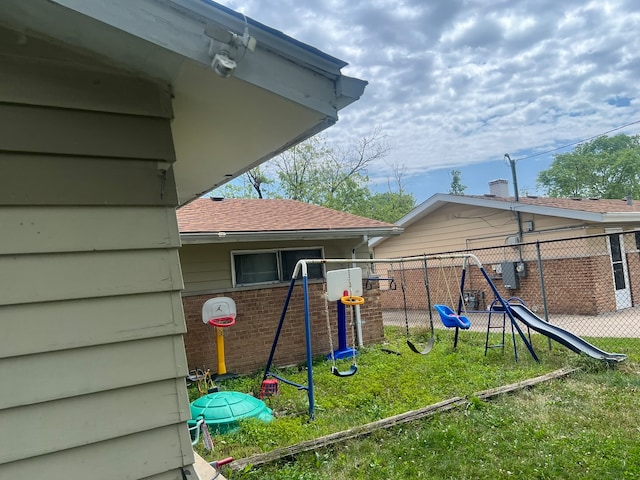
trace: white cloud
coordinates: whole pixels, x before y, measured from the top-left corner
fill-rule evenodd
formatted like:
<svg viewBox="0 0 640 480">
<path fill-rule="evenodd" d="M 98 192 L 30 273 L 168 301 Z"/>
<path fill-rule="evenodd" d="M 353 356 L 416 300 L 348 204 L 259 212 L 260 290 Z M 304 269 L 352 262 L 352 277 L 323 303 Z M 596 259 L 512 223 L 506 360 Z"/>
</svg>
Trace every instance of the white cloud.
<svg viewBox="0 0 640 480">
<path fill-rule="evenodd" d="M 387 161 L 407 166 L 407 172 L 416 175 L 439 168 L 461 167 L 464 182 L 465 166 L 495 160 L 508 151 L 515 158 L 585 138 L 640 119 L 640 94 L 637 79 L 640 75 L 640 3 L 634 0 L 600 0 L 586 3 L 582 0 L 431 0 L 321 1 L 267 0 L 231 0 L 219 2 L 350 63 L 342 72 L 370 82 L 362 99 L 341 112 L 341 120 L 327 132 L 330 138 L 361 137 L 378 128 L 387 135 L 391 152 Z M 375 170 L 385 176 L 386 163 Z M 436 192 L 421 192 L 419 201 Z M 626 133 L 638 134 L 639 128 Z"/>
</svg>

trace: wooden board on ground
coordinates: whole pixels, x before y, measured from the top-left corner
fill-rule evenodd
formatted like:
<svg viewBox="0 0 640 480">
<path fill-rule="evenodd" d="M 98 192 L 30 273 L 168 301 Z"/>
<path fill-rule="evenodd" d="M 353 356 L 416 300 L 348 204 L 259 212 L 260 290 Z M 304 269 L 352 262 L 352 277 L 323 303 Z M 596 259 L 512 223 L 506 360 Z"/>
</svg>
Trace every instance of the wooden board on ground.
<svg viewBox="0 0 640 480">
<path fill-rule="evenodd" d="M 354 438 L 370 434 L 377 430 L 417 420 L 467 404 L 468 400 L 461 397 L 455 397 L 417 410 L 410 411 L 353 428 L 271 451 L 237 460 L 230 464 L 230 468 L 236 472 L 249 466 L 254 467 L 288 458 L 307 451 L 311 451 Z M 563 368 L 541 376 L 504 386 L 477 392 L 472 395 L 482 400 L 488 400 L 497 396 L 526 388 L 541 383 L 566 376 L 578 370 L 577 368 Z"/>
</svg>

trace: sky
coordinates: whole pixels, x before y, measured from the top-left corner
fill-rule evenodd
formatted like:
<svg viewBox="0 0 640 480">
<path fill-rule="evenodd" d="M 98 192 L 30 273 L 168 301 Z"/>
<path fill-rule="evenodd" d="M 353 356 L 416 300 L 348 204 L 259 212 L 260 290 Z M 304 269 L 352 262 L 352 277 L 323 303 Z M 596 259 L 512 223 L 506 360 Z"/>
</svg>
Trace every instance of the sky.
<svg viewBox="0 0 640 480">
<path fill-rule="evenodd" d="M 560 148 L 606 133 L 640 134 L 640 123 L 619 128 L 640 121 L 640 1 L 636 0 L 371 0 L 217 0 L 224 5 L 349 63 L 341 73 L 369 82 L 361 99 L 339 112 L 340 120 L 326 131 L 327 140 L 338 143 L 369 136 L 376 130 L 383 135 L 390 151 L 385 159 L 371 166 L 368 173 L 374 190 L 385 191 L 394 165 L 403 169 L 403 186 L 420 203 L 436 193 L 447 193 L 451 183 L 450 170 L 459 170 L 466 194 L 479 195 L 489 192 L 488 182 L 500 178 L 507 179 L 513 196 L 511 168 L 504 156 L 506 152 L 515 162 L 520 194 L 545 194 L 535 186 L 537 174 L 550 166 L 554 154 L 570 152 L 573 147 Z"/>
</svg>

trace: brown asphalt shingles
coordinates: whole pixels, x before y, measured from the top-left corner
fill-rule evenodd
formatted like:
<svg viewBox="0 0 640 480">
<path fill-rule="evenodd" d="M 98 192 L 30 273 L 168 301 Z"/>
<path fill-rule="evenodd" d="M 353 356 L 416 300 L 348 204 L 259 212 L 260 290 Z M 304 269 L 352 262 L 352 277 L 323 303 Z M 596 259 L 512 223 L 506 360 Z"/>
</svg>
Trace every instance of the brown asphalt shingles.
<svg viewBox="0 0 640 480">
<path fill-rule="evenodd" d="M 231 199 L 213 200 L 209 198 L 200 198 L 178 209 L 177 214 L 180 233 L 213 232 L 265 232 L 311 230 L 328 230 L 378 228 L 393 228 L 391 224 L 289 199 Z"/>
</svg>

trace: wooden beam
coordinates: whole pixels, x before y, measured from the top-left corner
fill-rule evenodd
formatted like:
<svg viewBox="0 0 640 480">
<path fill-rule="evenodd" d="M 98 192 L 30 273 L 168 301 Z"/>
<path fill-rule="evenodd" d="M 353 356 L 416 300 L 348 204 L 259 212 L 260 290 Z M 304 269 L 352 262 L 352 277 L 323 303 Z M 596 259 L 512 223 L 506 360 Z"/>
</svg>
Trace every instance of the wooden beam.
<svg viewBox="0 0 640 480">
<path fill-rule="evenodd" d="M 248 466 L 255 467 L 297 455 L 297 454 L 322 448 L 354 438 L 368 435 L 378 430 L 417 420 L 428 417 L 440 412 L 448 411 L 467 404 L 468 400 L 461 397 L 454 397 L 449 399 L 420 409 L 407 412 L 346 430 L 271 451 L 237 460 L 230 464 L 230 468 L 235 471 L 242 470 Z M 475 393 L 471 396 L 484 400 L 488 400 L 501 395 L 533 386 L 537 384 L 566 376 L 578 370 L 577 368 L 564 368 L 545 375 L 512 384 Z"/>
</svg>

